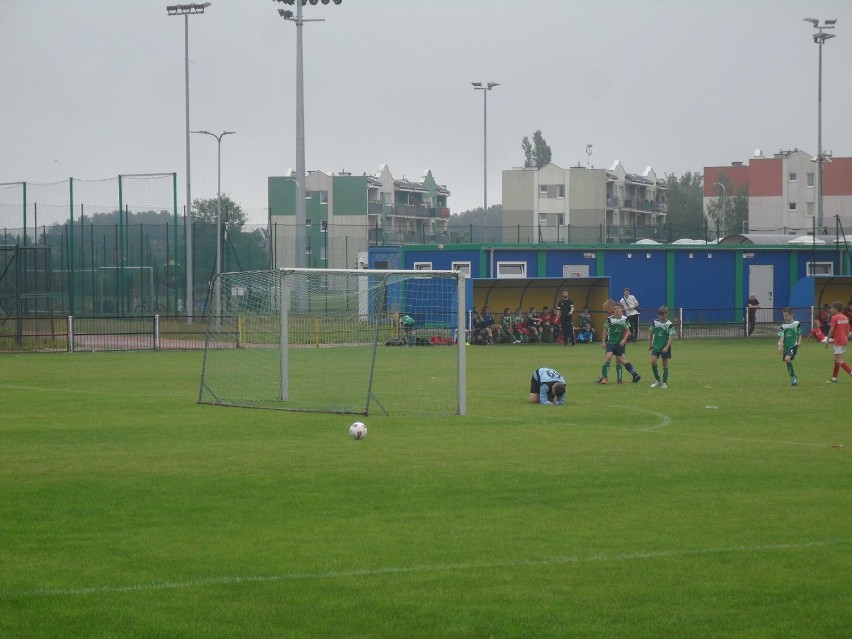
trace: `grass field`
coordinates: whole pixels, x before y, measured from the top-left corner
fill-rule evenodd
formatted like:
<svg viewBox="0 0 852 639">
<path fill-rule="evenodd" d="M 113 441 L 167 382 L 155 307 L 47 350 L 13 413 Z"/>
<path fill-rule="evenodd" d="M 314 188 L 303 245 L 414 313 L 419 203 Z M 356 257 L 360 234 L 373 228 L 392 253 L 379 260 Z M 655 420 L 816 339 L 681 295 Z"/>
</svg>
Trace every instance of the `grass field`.
<svg viewBox="0 0 852 639">
<path fill-rule="evenodd" d="M 196 405 L 201 352 L 0 355 L 0 637 L 821 637 L 849 637 L 852 618 L 852 378 L 829 384 L 831 352 L 808 342 L 795 362 L 800 386 L 792 388 L 772 339 L 688 341 L 676 344 L 669 389 L 651 389 L 646 350 L 631 345 L 629 355 L 644 377 L 640 384 L 596 386 L 603 351 L 596 344 L 571 349 L 548 345 L 472 347 L 468 350 L 468 416 L 434 418 L 368 417 L 369 434 L 363 442 L 348 439 L 348 417 Z M 529 374 L 542 364 L 559 369 L 570 382 L 565 408 L 528 403 Z M 398 349 L 411 357 L 411 401 L 429 402 L 429 384 L 418 384 L 418 349 Z"/>
</svg>

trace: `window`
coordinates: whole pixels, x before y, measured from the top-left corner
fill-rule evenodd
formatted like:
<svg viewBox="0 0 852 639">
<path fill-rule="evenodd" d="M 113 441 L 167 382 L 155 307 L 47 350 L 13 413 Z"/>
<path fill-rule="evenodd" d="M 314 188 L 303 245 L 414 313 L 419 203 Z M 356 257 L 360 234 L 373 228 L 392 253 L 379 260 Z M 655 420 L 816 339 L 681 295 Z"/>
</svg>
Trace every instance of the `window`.
<svg viewBox="0 0 852 639">
<path fill-rule="evenodd" d="M 432 262 L 414 262 L 413 267 L 414 270 L 423 271 L 432 271 Z"/>
<path fill-rule="evenodd" d="M 470 278 L 471 274 L 471 261 L 457 262 L 455 260 L 452 264 L 452 270 L 464 273 L 466 278 Z"/>
<path fill-rule="evenodd" d="M 829 262 L 806 262 L 806 272 L 808 276 L 825 275 L 833 275 L 833 263 Z"/>
<path fill-rule="evenodd" d="M 560 184 L 556 186 L 556 197 L 559 199 L 564 199 L 565 197 L 565 185 Z"/>
<path fill-rule="evenodd" d="M 328 191 L 321 191 L 320 194 L 320 203 L 326 205 L 328 204 Z"/>
<path fill-rule="evenodd" d="M 791 171 L 788 175 L 788 181 L 791 182 L 796 182 L 797 180 L 797 173 Z"/>
<path fill-rule="evenodd" d="M 564 226 L 565 224 L 565 215 L 564 213 L 561 213 L 557 214 L 557 225 L 560 226 Z"/>
<path fill-rule="evenodd" d="M 795 212 L 797 209 L 797 203 L 795 202 L 789 202 L 788 205 L 788 211 L 791 212 Z"/>
<path fill-rule="evenodd" d="M 815 185 L 815 174 L 811 172 L 806 174 L 806 183 L 807 187 L 814 187 Z"/>
<path fill-rule="evenodd" d="M 547 196 L 548 191 L 548 187 L 546 184 L 543 184 L 539 185 L 539 195 L 542 196 Z"/>
<path fill-rule="evenodd" d="M 309 227 L 312 225 L 311 220 L 310 218 L 306 218 L 305 222 L 305 226 L 308 227 Z"/>
<path fill-rule="evenodd" d="M 815 206 L 813 202 L 808 202 L 806 205 L 806 216 L 813 217 L 814 215 Z"/>
<path fill-rule="evenodd" d="M 547 213 L 539 213 L 539 224 L 542 225 L 547 225 L 548 215 Z"/>
<path fill-rule="evenodd" d="M 496 277 L 509 279 L 513 278 L 518 279 L 526 278 L 526 274 L 527 266 L 526 262 L 497 262 L 496 267 Z"/>
</svg>

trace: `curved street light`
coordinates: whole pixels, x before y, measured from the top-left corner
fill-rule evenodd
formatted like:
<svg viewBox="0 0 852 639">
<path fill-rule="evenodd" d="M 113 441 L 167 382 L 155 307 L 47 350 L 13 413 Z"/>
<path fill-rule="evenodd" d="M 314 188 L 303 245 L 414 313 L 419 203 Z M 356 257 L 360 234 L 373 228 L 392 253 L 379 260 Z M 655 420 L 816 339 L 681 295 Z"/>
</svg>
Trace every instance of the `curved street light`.
<svg viewBox="0 0 852 639">
<path fill-rule="evenodd" d="M 221 208 L 222 201 L 221 192 L 221 144 L 222 138 L 226 135 L 235 133 L 235 131 L 224 131 L 218 135 L 205 130 L 198 130 L 191 133 L 200 134 L 205 134 L 216 139 L 217 143 L 218 156 L 217 161 L 217 206 L 216 229 L 216 251 L 215 278 L 216 317 L 218 322 L 221 317 L 220 276 L 222 271 L 221 266 L 221 247 L 222 241 Z"/>
</svg>

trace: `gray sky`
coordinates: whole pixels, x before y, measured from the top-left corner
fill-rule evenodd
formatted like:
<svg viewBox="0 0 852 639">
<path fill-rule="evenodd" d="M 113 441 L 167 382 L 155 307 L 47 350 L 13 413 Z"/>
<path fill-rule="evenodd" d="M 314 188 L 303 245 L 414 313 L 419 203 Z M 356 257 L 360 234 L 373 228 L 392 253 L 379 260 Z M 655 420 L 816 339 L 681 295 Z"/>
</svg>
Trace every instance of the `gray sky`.
<svg viewBox="0 0 852 639">
<path fill-rule="evenodd" d="M 540 129 L 553 151 L 553 162 L 565 167 L 580 163 L 606 168 L 619 159 L 628 172 L 641 173 L 651 165 L 660 177 L 748 159 L 758 147 L 766 154 L 797 147 L 816 154 L 818 50 L 805 17 L 838 19 L 835 35 L 823 48 L 823 146 L 838 156 L 852 156 L 852 87 L 848 67 L 852 57 L 852 2 L 846 0 L 343 0 L 342 5 L 306 5 L 303 17 L 327 20 L 304 25 L 306 169 L 375 173 L 384 162 L 396 177 L 416 179 L 427 169 L 451 190 L 450 209 L 456 213 L 483 205 L 483 98 L 471 81 L 500 82 L 488 96 L 488 203 L 501 202 L 501 170 L 522 165 L 521 138 Z M 184 18 L 166 16 L 167 0 L 0 0 L 0 182 L 51 182 L 68 178 L 95 179 L 130 173 L 177 172 L 179 206 L 185 202 Z M 295 168 L 295 26 L 280 19 L 276 9 L 291 7 L 268 0 L 213 0 L 205 15 L 189 16 L 191 128 L 238 132 L 222 142 L 222 188 L 257 221 L 265 219 L 267 177 Z M 216 197 L 216 142 L 195 134 L 192 138 L 192 195 Z"/>
</svg>

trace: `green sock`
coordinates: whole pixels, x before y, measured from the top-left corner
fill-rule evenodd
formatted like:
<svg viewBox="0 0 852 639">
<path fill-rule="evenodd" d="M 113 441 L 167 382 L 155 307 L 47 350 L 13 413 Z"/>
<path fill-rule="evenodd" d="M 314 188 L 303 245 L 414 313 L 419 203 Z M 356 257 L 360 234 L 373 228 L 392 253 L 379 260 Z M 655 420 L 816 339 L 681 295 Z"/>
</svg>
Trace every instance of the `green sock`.
<svg viewBox="0 0 852 639">
<path fill-rule="evenodd" d="M 668 378 L 669 374 L 669 370 L 668 367 L 664 367 L 663 372 L 663 383 L 667 383 Z"/>
<path fill-rule="evenodd" d="M 623 375 L 623 367 L 620 365 L 616 365 L 617 379 L 618 381 L 622 381 Z"/>
<path fill-rule="evenodd" d="M 660 378 L 657 364 L 653 364 L 655 365 L 652 365 L 652 371 L 656 381 L 660 381 Z"/>
<path fill-rule="evenodd" d="M 602 367 L 602 375 L 601 373 L 602 378 L 606 378 L 608 377 L 609 369 L 609 363 L 605 363 Z"/>
</svg>

